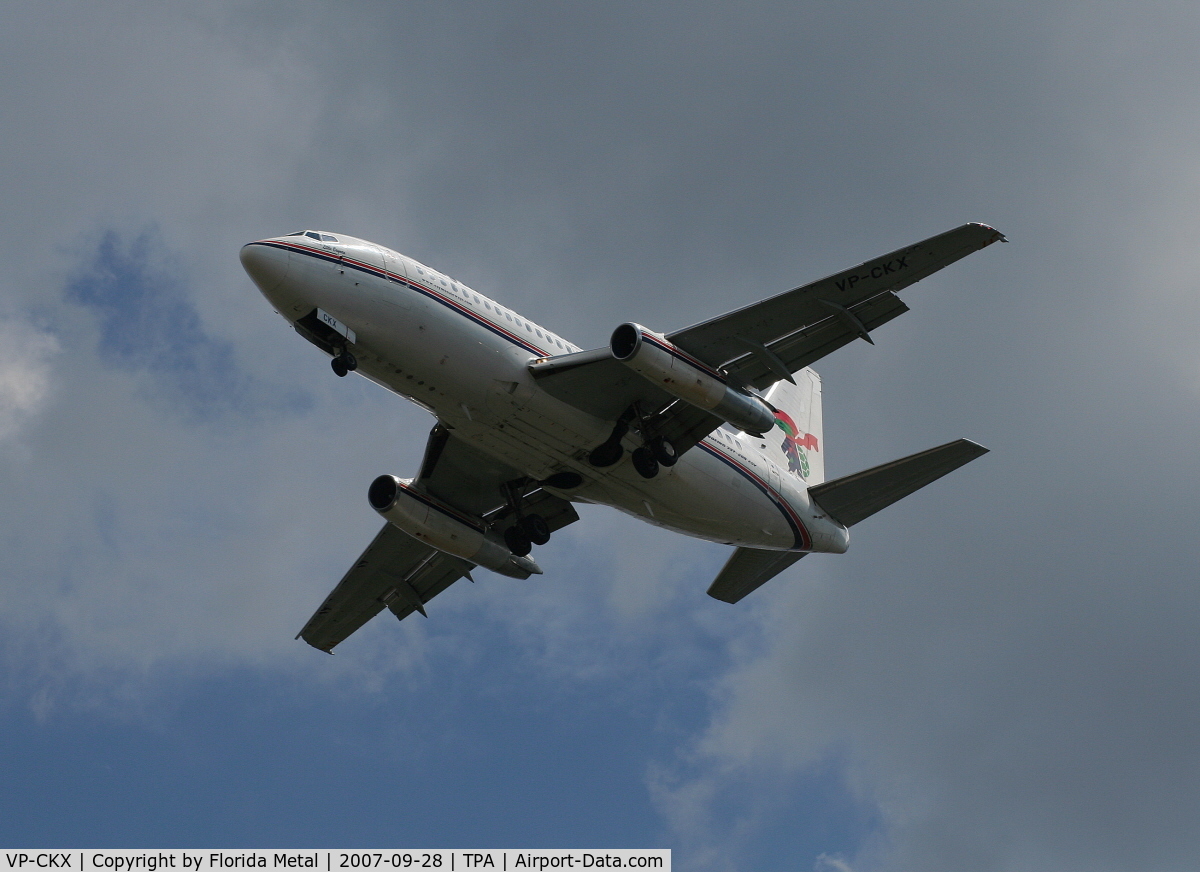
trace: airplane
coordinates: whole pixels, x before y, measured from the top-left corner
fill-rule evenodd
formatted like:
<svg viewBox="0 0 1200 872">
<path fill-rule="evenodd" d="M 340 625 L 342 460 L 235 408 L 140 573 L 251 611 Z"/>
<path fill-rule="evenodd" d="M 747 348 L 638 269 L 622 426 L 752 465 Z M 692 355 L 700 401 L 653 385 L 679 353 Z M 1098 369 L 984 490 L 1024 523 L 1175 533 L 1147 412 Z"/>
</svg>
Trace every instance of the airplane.
<svg viewBox="0 0 1200 872">
<path fill-rule="evenodd" d="M 585 350 L 451 277 L 386 247 L 339 233 L 307 230 L 251 242 L 240 251 L 240 261 L 259 290 L 300 335 L 328 355 L 338 378 L 355 372 L 429 411 L 436 418 L 416 477 L 380 476 L 368 486 L 368 502 L 385 520 L 382 529 L 296 636 L 326 654 L 386 608 L 400 620 L 424 608 L 438 594 L 479 566 L 516 579 L 543 573 L 530 552 L 579 517 L 573 503 L 605 504 L 657 526 L 735 548 L 707 593 L 734 604 L 811 552 L 845 553 L 850 527 L 988 451 L 964 438 L 835 480 L 825 481 L 821 380 L 810 364 L 860 338 L 874 345 L 870 332 L 909 310 L 896 293 L 975 251 L 1007 239 L 988 225 L 969 223 L 835 274 L 683 329 L 663 334 L 631 321 L 616 326 L 607 345 Z"/>
</svg>

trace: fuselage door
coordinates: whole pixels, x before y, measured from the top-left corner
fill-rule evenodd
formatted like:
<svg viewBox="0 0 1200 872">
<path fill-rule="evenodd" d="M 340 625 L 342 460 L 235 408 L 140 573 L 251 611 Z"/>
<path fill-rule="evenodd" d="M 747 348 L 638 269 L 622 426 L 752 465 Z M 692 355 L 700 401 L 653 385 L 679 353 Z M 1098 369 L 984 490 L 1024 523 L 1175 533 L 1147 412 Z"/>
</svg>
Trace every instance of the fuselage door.
<svg viewBox="0 0 1200 872">
<path fill-rule="evenodd" d="M 384 268 L 388 275 L 389 280 L 393 281 L 402 280 L 406 277 L 406 273 L 404 265 L 403 258 L 388 250 L 382 249 Z"/>
<path fill-rule="evenodd" d="M 769 479 L 770 487 L 778 494 L 782 495 L 782 486 L 779 466 L 767 458 L 766 462 L 769 468 Z"/>
</svg>

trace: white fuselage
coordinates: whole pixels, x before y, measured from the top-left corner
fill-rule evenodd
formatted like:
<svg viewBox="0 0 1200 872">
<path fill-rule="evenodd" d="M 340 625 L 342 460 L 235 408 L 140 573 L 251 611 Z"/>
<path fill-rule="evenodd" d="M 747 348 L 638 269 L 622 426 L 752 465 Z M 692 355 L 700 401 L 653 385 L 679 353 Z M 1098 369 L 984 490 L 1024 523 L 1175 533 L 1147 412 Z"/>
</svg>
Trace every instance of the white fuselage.
<svg viewBox="0 0 1200 872">
<path fill-rule="evenodd" d="M 609 505 L 657 525 L 710 541 L 762 549 L 843 552 L 848 544 L 848 532 L 811 501 L 805 483 L 771 460 L 758 437 L 718 429 L 651 480 L 641 477 L 630 464 L 627 452 L 639 446 L 634 433 L 626 437 L 626 458 L 611 467 L 596 468 L 587 461 L 588 452 L 607 439 L 614 426 L 542 391 L 527 368 L 530 361 L 580 351 L 576 346 L 450 278 L 389 249 L 338 234 L 334 243 L 297 234 L 248 244 L 241 255 L 248 272 L 280 314 L 294 323 L 318 308 L 354 333 L 353 352 L 363 375 L 429 410 L 464 441 L 539 481 L 568 469 L 584 477 L 582 486 L 556 494 L 572 500 Z"/>
</svg>

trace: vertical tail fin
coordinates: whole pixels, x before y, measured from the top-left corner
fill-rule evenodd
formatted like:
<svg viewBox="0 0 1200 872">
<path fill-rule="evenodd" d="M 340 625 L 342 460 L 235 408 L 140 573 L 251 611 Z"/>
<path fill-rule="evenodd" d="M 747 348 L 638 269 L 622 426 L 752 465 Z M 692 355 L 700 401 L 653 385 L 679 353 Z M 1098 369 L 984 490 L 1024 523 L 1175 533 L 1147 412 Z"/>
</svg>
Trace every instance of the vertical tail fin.
<svg viewBox="0 0 1200 872">
<path fill-rule="evenodd" d="M 825 481 L 821 383 L 819 375 L 811 369 L 806 368 L 794 375 L 795 384 L 785 381 L 776 382 L 765 394 L 765 399 L 776 408 L 776 427 L 767 437 L 768 451 L 774 460 L 810 487 Z"/>
</svg>

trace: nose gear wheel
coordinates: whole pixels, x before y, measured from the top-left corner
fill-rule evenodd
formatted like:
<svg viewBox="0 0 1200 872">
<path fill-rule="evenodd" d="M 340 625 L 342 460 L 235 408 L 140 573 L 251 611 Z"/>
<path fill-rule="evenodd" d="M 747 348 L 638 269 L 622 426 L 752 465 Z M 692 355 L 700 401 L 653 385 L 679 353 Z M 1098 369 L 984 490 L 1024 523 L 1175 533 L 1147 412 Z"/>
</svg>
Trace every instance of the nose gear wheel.
<svg viewBox="0 0 1200 872">
<path fill-rule="evenodd" d="M 334 373 L 339 377 L 345 377 L 348 373 L 356 370 L 358 366 L 358 362 L 352 353 L 343 348 L 338 355 L 334 357 L 331 363 L 331 367 Z"/>
</svg>

